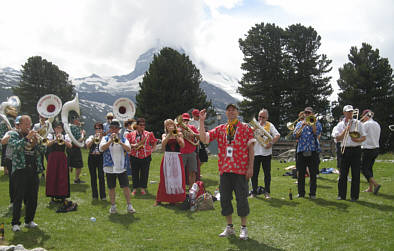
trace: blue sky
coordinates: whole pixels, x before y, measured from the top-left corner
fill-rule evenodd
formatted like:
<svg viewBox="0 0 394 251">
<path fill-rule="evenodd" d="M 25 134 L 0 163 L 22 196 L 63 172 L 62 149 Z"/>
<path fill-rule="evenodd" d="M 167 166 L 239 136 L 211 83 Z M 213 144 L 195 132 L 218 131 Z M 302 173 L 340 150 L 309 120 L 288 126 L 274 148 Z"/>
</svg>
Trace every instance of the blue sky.
<svg viewBox="0 0 394 251">
<path fill-rule="evenodd" d="M 394 37 L 392 26 L 394 22 L 394 2 L 390 0 L 369 1 L 365 0 L 333 0 L 329 1 L 317 0 L 148 0 L 141 1 L 123 0 L 71 0 L 65 1 L 43 0 L 2 0 L 0 4 L 0 67 L 12 67 L 19 70 L 29 56 L 40 55 L 58 66 L 72 77 L 83 77 L 95 73 L 102 76 L 108 76 L 126 74 L 133 70 L 135 61 L 139 55 L 158 44 L 184 48 L 196 65 L 204 72 L 221 72 L 238 79 L 243 75 L 240 67 L 243 55 L 239 49 L 238 40 L 244 37 L 248 30 L 257 23 L 274 23 L 283 28 L 293 24 L 300 23 L 305 26 L 312 26 L 322 38 L 322 44 L 319 53 L 326 54 L 332 61 L 332 86 L 337 90 L 338 68 L 347 62 L 347 56 L 351 46 L 361 47 L 361 42 L 366 42 L 379 49 L 381 57 L 387 57 L 392 65 L 394 58 Z"/>
</svg>

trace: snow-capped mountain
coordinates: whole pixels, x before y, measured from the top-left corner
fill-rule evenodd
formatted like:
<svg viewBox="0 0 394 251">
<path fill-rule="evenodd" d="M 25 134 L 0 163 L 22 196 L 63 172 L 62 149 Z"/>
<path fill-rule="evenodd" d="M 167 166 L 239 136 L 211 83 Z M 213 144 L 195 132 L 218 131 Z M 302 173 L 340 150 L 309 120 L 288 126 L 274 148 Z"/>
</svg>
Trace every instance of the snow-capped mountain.
<svg viewBox="0 0 394 251">
<path fill-rule="evenodd" d="M 85 123 L 85 128 L 88 129 L 88 133 L 93 133 L 87 128 L 93 128 L 93 124 L 98 121 L 103 121 L 107 112 L 112 110 L 112 105 L 117 98 L 124 97 L 128 97 L 135 101 L 135 97 L 139 90 L 139 84 L 153 59 L 154 55 L 159 53 L 159 49 L 153 48 L 139 56 L 136 62 L 134 70 L 128 74 L 124 75 L 106 77 L 93 74 L 87 77 L 75 78 L 71 78 L 71 81 L 79 95 L 82 116 Z M 200 86 L 204 91 L 210 101 L 211 99 L 216 110 L 223 112 L 227 103 L 234 103 L 241 99 L 236 93 L 236 88 L 238 80 L 231 78 L 220 73 L 206 73 L 202 76 L 204 80 Z M 18 85 L 21 75 L 20 71 L 8 67 L 0 69 L 0 97 L 2 103 L 8 97 L 12 95 L 11 87 Z M 184 53 L 181 49 L 179 52 Z"/>
</svg>

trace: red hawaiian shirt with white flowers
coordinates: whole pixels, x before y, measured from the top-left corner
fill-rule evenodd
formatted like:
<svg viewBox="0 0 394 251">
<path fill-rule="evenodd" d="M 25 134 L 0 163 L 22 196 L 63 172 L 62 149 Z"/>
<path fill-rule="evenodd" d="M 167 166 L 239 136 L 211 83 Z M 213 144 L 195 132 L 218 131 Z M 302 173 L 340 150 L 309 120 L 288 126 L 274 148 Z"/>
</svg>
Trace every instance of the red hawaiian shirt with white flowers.
<svg viewBox="0 0 394 251">
<path fill-rule="evenodd" d="M 145 141 L 144 146 L 137 150 L 136 148 L 132 148 L 130 154 L 130 155 L 140 159 L 143 159 L 149 157 L 154 149 L 152 147 L 153 145 L 157 140 L 154 136 L 152 132 L 149 132 L 144 130 L 141 134 L 136 130 L 135 130 L 126 135 L 126 138 L 129 140 L 130 144 L 135 144 L 141 141 Z"/>
<path fill-rule="evenodd" d="M 248 147 L 251 143 L 255 142 L 254 135 L 252 130 L 246 123 L 238 122 L 236 126 L 236 131 L 234 136 L 231 141 L 227 136 L 226 130 L 227 124 L 220 125 L 213 129 L 208 132 L 210 142 L 216 139 L 218 142 L 218 164 L 220 175 L 224 173 L 234 173 L 244 175 L 247 173 L 249 158 L 248 151 Z M 227 157 L 227 148 L 230 146 L 233 150 L 232 157 Z"/>
</svg>

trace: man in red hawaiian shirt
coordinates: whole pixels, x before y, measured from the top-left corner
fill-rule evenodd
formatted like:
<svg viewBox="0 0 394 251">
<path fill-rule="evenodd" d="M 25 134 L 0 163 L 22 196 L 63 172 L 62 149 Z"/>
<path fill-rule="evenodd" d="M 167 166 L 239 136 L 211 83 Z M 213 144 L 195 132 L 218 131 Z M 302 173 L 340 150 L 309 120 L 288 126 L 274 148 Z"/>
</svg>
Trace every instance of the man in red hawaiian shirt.
<svg viewBox="0 0 394 251">
<path fill-rule="evenodd" d="M 151 160 L 151 155 L 155 148 L 158 140 L 154 137 L 153 133 L 145 130 L 145 119 L 139 118 L 137 121 L 137 129 L 125 136 L 129 140 L 131 148 L 130 156 L 133 186 L 132 196 L 136 195 L 137 188 L 140 188 L 141 194 L 144 195 L 146 194 L 147 183 L 149 174 L 149 168 Z"/>
<path fill-rule="evenodd" d="M 248 238 L 248 231 L 246 226 L 247 222 L 247 215 L 249 214 L 248 195 L 248 181 L 253 175 L 254 147 L 255 141 L 252 129 L 246 124 L 238 120 L 239 111 L 235 104 L 229 104 L 226 108 L 226 115 L 228 119 L 227 123 L 218 126 L 208 132 L 205 132 L 204 122 L 206 118 L 206 111 L 205 109 L 200 112 L 200 139 L 203 143 L 207 143 L 216 139 L 218 143 L 218 163 L 220 175 L 220 191 L 221 199 L 222 215 L 226 217 L 227 225 L 225 229 L 219 236 L 224 237 L 236 234 L 232 222 L 233 207 L 232 206 L 232 192 L 235 192 L 237 204 L 237 212 L 241 219 L 241 224 L 240 239 L 244 240 Z"/>
</svg>

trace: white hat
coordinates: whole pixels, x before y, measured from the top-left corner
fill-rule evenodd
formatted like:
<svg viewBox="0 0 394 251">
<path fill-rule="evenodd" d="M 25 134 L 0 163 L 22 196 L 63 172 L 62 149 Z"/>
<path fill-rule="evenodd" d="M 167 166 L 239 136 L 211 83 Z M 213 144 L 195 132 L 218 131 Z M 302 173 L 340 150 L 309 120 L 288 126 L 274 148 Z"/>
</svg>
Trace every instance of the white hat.
<svg viewBox="0 0 394 251">
<path fill-rule="evenodd" d="M 353 106 L 351 105 L 346 105 L 345 107 L 344 105 L 343 112 L 345 112 L 353 111 Z"/>
</svg>

